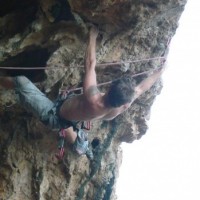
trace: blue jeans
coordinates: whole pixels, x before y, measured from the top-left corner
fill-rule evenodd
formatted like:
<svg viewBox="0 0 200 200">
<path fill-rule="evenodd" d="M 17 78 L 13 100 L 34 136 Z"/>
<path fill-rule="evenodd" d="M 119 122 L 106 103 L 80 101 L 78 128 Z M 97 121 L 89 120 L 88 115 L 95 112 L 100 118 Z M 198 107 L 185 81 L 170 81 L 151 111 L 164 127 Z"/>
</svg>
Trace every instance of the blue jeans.
<svg viewBox="0 0 200 200">
<path fill-rule="evenodd" d="M 16 76 L 15 78 L 14 76 L 15 90 L 16 94 L 18 103 L 23 106 L 26 110 L 32 113 L 38 118 L 46 125 L 53 129 L 58 129 L 65 128 L 69 127 L 70 122 L 66 120 L 60 118 L 58 112 L 58 102 L 53 102 L 48 98 L 47 98 L 45 94 L 40 91 L 31 81 L 24 76 Z"/>
</svg>

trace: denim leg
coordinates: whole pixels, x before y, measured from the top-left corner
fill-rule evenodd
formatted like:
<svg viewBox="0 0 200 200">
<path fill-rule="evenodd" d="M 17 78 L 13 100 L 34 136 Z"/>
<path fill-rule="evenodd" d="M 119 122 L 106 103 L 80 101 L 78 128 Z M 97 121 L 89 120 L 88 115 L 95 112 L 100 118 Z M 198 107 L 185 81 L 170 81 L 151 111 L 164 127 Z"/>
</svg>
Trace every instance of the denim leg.
<svg viewBox="0 0 200 200">
<path fill-rule="evenodd" d="M 47 120 L 49 110 L 51 110 L 54 105 L 54 104 L 51 100 L 47 98 L 45 94 L 40 91 L 31 81 L 24 76 L 18 76 L 14 78 L 15 86 L 15 90 L 17 95 L 17 99 L 19 103 L 20 104 L 28 111 L 32 112 L 33 114 L 41 120 L 43 121 Z"/>
</svg>

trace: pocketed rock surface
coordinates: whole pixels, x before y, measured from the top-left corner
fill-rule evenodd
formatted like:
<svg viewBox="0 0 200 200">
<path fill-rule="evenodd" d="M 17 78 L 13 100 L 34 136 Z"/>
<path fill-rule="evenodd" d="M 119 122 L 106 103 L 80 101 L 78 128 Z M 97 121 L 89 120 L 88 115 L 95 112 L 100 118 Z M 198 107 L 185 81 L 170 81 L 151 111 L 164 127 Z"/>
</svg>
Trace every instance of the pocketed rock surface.
<svg viewBox="0 0 200 200">
<path fill-rule="evenodd" d="M 166 56 L 169 44 L 178 26 L 178 21 L 186 3 L 186 0 L 140 0 L 100 0 L 36 0 L 13 0 L 9 1 L 3 0 L 0 4 L 0 66 L 8 69 L 0 69 L 0 76 L 6 76 L 25 75 L 30 79 L 50 98 L 54 100 L 58 94 L 60 89 L 81 87 L 84 74 L 84 58 L 87 41 L 88 27 L 92 24 L 98 25 L 100 33 L 97 42 L 97 63 L 104 63 L 122 61 L 131 61 Z M 122 158 L 122 151 L 119 145 L 123 142 L 131 143 L 145 134 L 148 128 L 147 122 L 150 117 L 151 107 L 157 95 L 161 92 L 163 81 L 159 80 L 149 91 L 144 94 L 124 113 L 112 121 L 104 121 L 92 122 L 92 127 L 88 135 L 94 155 L 94 161 L 89 161 L 86 156 L 79 157 L 72 151 L 70 146 L 66 145 L 65 157 L 62 162 L 56 159 L 57 146 L 56 133 L 48 129 L 31 114 L 15 103 L 14 91 L 0 90 L 0 200 L 112 200 L 117 199 L 115 192 L 115 187 Z M 162 65 L 160 58 L 150 61 L 145 61 L 134 63 L 117 64 L 113 66 L 96 67 L 98 83 L 110 81 L 127 74 L 133 74 L 156 69 Z M 17 70 L 16 67 L 46 67 L 40 70 Z M 134 78 L 137 83 L 144 79 L 145 75 Z M 130 125 L 133 129 L 133 133 L 127 131 Z M 106 86 L 99 88 L 104 92 Z M 13 67 L 12 71 L 7 67 Z"/>
</svg>

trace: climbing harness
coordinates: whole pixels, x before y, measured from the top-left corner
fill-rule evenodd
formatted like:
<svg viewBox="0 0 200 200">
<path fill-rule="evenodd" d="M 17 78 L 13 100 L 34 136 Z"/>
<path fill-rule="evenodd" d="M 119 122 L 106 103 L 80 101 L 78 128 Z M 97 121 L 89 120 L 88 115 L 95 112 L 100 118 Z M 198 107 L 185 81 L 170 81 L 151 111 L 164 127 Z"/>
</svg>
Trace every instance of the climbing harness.
<svg viewBox="0 0 200 200">
<path fill-rule="evenodd" d="M 65 148 L 64 147 L 67 131 L 65 131 L 65 128 L 73 127 L 73 130 L 77 132 L 77 137 L 73 145 L 73 150 L 80 155 L 86 154 L 86 155 L 90 160 L 93 159 L 93 154 L 90 148 L 89 147 L 89 142 L 87 138 L 87 133 L 83 130 L 89 130 L 91 129 L 91 125 L 90 121 L 84 121 L 80 122 L 72 122 L 68 123 L 68 126 L 64 128 L 61 128 L 58 132 L 58 138 L 57 136 L 58 144 L 58 153 L 56 153 L 56 158 L 60 160 L 63 160 Z M 59 95 L 58 100 L 58 104 L 62 104 L 65 100 L 74 96 L 75 95 L 74 93 L 69 91 L 70 90 L 66 90 Z M 59 107 L 61 106 L 59 105 L 58 105 Z"/>
</svg>

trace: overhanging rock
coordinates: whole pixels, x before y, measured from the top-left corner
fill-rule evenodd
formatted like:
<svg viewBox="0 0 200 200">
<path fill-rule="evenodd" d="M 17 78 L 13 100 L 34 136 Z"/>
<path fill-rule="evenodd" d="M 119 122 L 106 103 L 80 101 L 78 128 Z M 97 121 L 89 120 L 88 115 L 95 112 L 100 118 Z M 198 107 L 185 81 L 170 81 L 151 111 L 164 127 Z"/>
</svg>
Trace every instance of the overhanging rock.
<svg viewBox="0 0 200 200">
<path fill-rule="evenodd" d="M 152 0 L 115 0 L 111 1 L 107 0 L 40 0 L 36 1 L 32 0 L 10 1 L 2 0 L 0 4 L 0 67 L 6 67 L 0 70 L 2 76 L 9 75 L 14 76 L 20 74 L 28 76 L 43 91 L 52 99 L 56 98 L 60 88 L 81 86 L 84 74 L 84 57 L 87 40 L 88 28 L 91 23 L 97 25 L 100 31 L 97 43 L 97 63 L 103 63 L 140 60 L 148 58 L 162 57 L 166 54 L 169 42 L 175 33 L 180 16 L 184 9 L 185 0 L 168 0 L 164 1 Z M 122 152 L 119 146 L 122 142 L 132 143 L 135 139 L 140 139 L 146 132 L 148 128 L 146 122 L 150 116 L 150 110 L 155 98 L 161 92 L 162 84 L 159 80 L 152 88 L 138 99 L 127 112 L 110 122 L 93 122 L 89 136 L 95 157 L 94 161 L 90 162 L 85 156 L 78 157 L 71 151 L 70 147 L 66 145 L 66 154 L 62 163 L 55 159 L 56 145 L 56 134 L 45 127 L 29 113 L 23 110 L 20 106 L 15 104 L 14 96 L 12 91 L 0 91 L 0 200 L 43 200 L 47 199 L 56 200 L 103 200 L 116 199 L 115 192 L 115 184 L 122 158 Z M 110 81 L 126 74 L 134 74 L 155 69 L 161 65 L 160 58 L 148 61 L 133 62 L 109 66 L 97 67 L 97 78 L 99 83 Z M 18 70 L 17 67 L 43 67 L 39 70 Z M 145 76 L 136 77 L 136 82 L 141 81 Z M 131 126 L 135 133 L 130 133 L 126 131 Z M 100 88 L 105 91 L 106 86 Z M 7 67 L 15 67 L 11 70 Z"/>
</svg>

